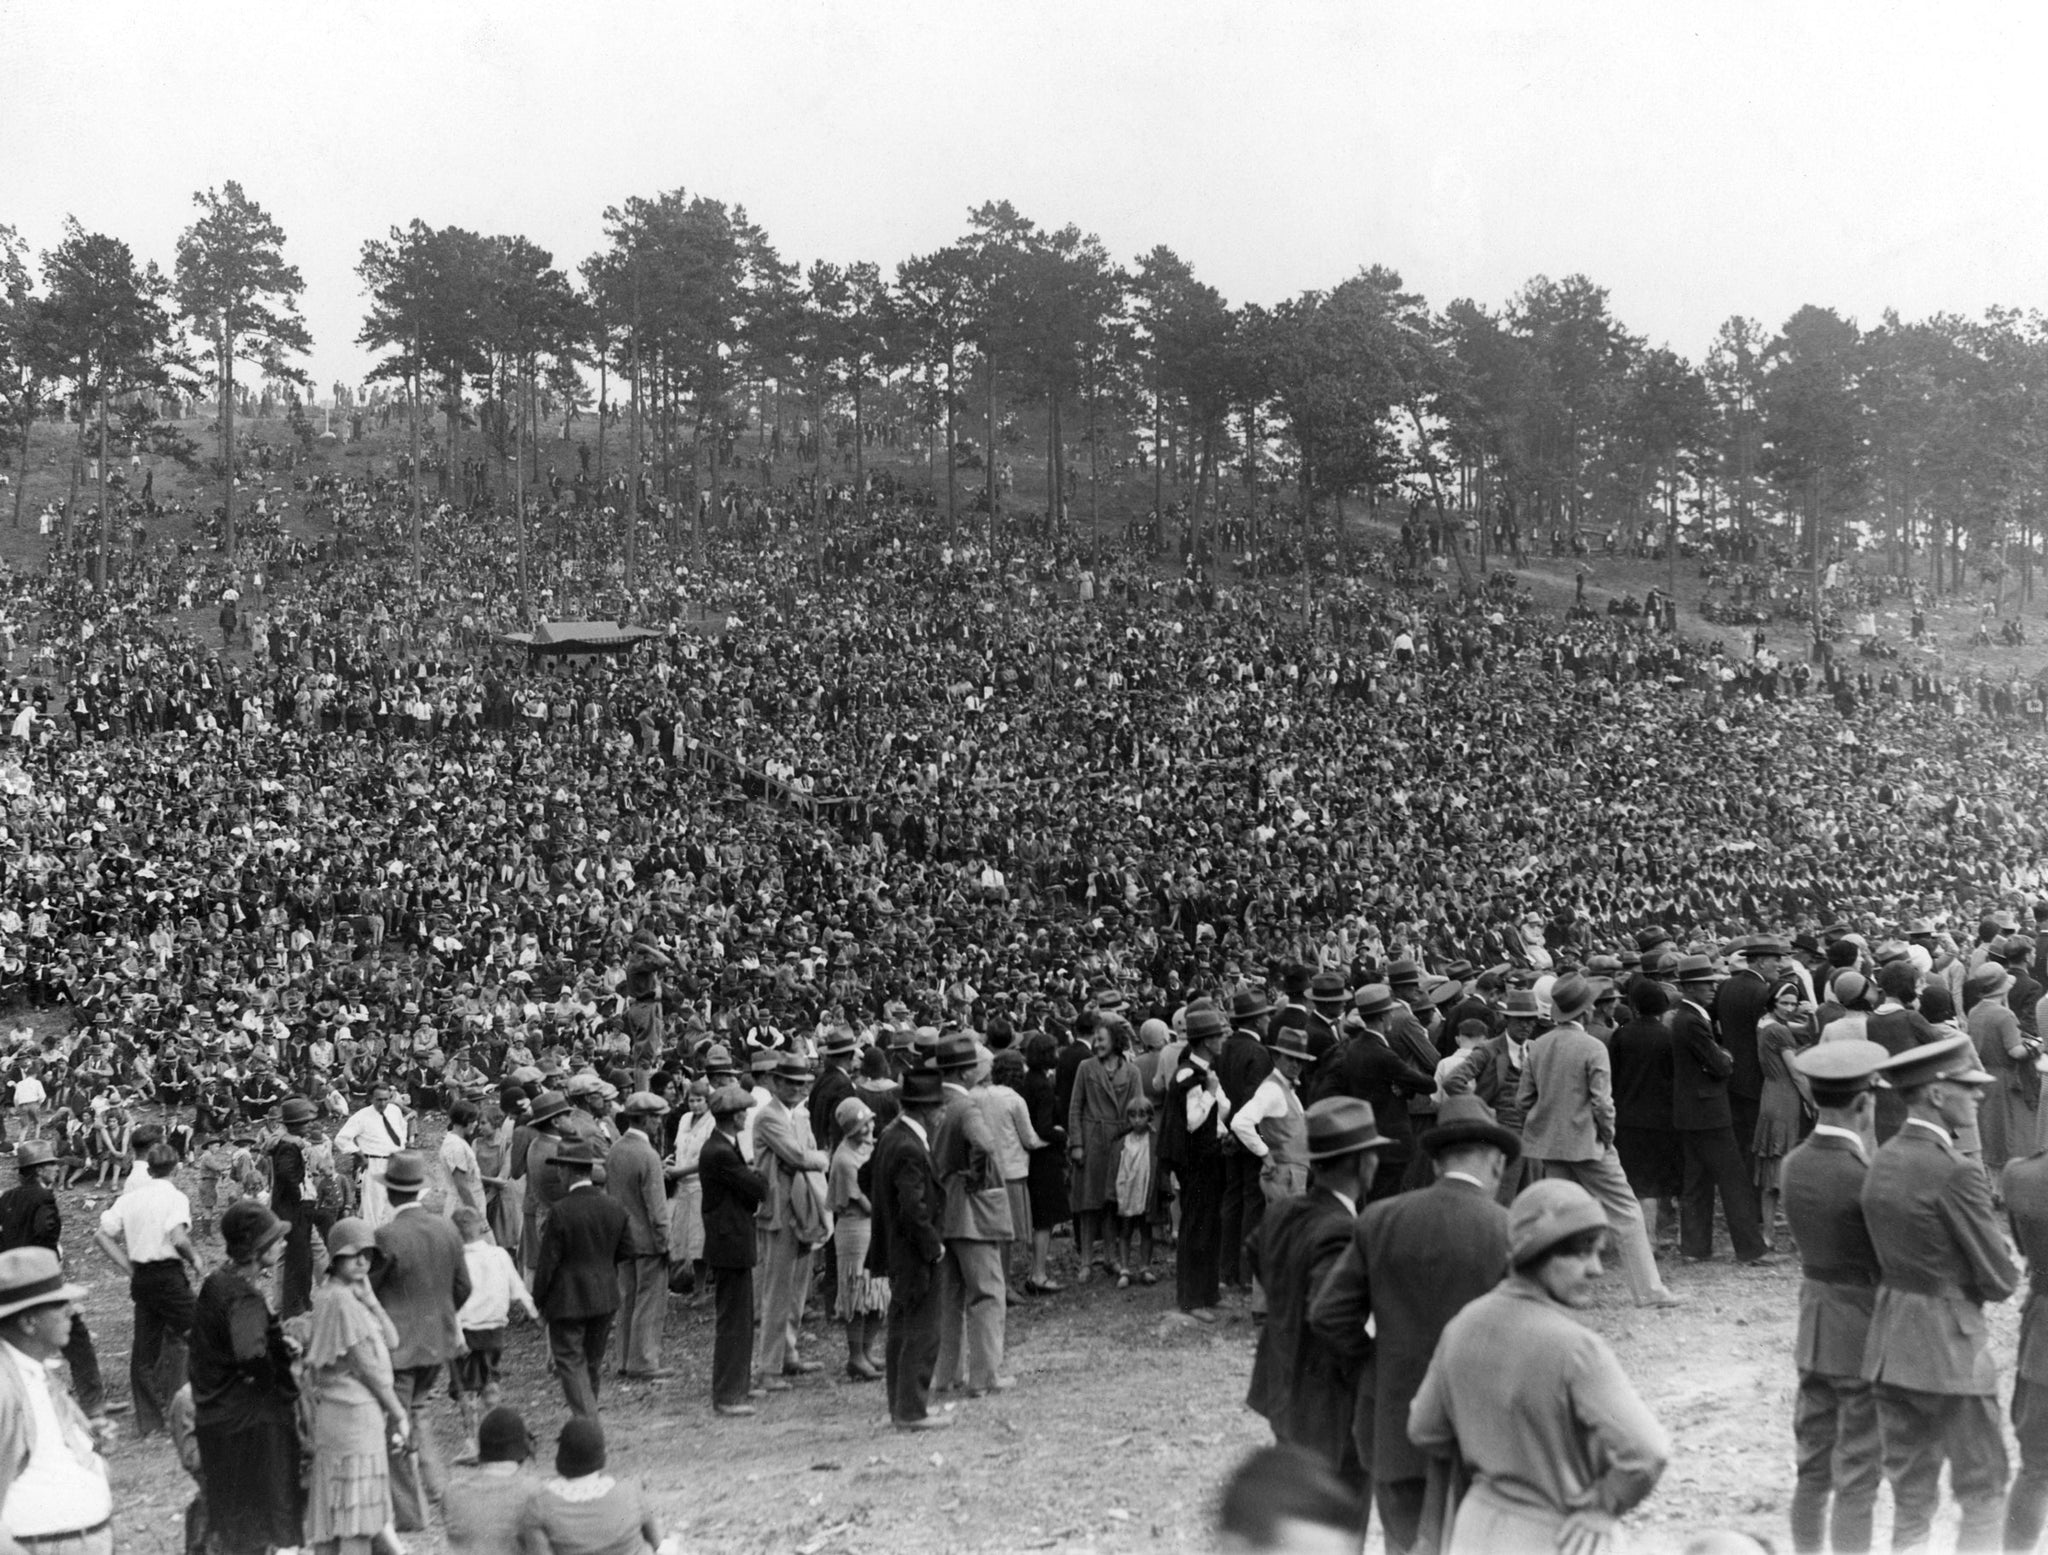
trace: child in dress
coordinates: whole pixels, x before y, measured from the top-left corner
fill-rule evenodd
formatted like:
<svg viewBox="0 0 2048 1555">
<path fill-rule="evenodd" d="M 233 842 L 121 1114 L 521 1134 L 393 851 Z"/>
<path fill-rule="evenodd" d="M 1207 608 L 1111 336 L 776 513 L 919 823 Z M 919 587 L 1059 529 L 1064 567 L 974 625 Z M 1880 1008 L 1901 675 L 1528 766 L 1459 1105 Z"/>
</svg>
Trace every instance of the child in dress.
<svg viewBox="0 0 2048 1555">
<path fill-rule="evenodd" d="M 1151 1216 L 1154 1182 L 1152 1120 L 1154 1108 L 1143 1092 L 1132 1096 L 1125 1109 L 1116 1175 L 1116 1229 L 1117 1265 L 1112 1269 L 1119 1289 L 1128 1288 L 1134 1277 L 1143 1284 L 1152 1285 L 1157 1279 L 1149 1267 L 1153 1254 Z M 1134 1241 L 1138 1251 L 1134 1276 L 1130 1255 Z"/>
</svg>

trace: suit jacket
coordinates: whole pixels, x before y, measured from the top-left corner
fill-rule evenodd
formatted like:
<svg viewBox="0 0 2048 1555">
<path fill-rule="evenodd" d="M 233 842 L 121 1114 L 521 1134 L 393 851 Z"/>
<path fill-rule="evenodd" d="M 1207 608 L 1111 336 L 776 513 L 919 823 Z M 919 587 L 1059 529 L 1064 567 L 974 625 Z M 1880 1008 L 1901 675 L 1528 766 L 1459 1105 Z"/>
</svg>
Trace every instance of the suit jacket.
<svg viewBox="0 0 2048 1555">
<path fill-rule="evenodd" d="M 918 1301 L 933 1283 L 933 1268 L 943 1249 L 939 1226 L 944 1196 L 927 1146 L 909 1119 L 900 1117 L 882 1132 L 866 1167 L 868 1196 L 873 1207 L 870 1245 L 866 1265 L 869 1272 L 889 1276 L 893 1292 L 908 1301 Z"/>
<path fill-rule="evenodd" d="M 711 1268 L 746 1268 L 755 1266 L 758 1254 L 755 1213 L 769 1191 L 763 1175 L 746 1164 L 736 1143 L 715 1130 L 704 1143 L 699 1159 L 704 1235 L 704 1262 Z"/>
<path fill-rule="evenodd" d="M 836 1146 L 838 1139 L 835 1116 L 839 1104 L 857 1093 L 851 1073 L 828 1062 L 816 1080 L 806 1104 L 813 1141 L 828 1151 Z"/>
<path fill-rule="evenodd" d="M 46 1185 L 23 1183 L 0 1196 L 0 1252 L 25 1247 L 40 1247 L 55 1251 L 59 1248 L 60 1214 L 53 1190 Z"/>
<path fill-rule="evenodd" d="M 1246 1247 L 1254 1275 L 1266 1290 L 1267 1315 L 1259 1336 L 1246 1404 L 1270 1422 L 1277 1440 L 1313 1451 L 1334 1472 L 1342 1463 L 1351 1435 L 1359 1355 L 1331 1347 L 1309 1327 L 1310 1300 L 1351 1239 L 1355 1215 L 1329 1190 L 1313 1186 L 1307 1194 L 1272 1204 Z"/>
<path fill-rule="evenodd" d="M 627 1211 L 603 1190 L 594 1186 L 573 1188 L 553 1208 L 541 1237 L 532 1292 L 536 1304 L 549 1321 L 582 1319 L 613 1314 L 619 1305 L 616 1263 L 627 1254 L 629 1236 Z"/>
<path fill-rule="evenodd" d="M 1733 1115 L 1729 1099 L 1729 1079 L 1735 1065 L 1732 1057 L 1719 1040 L 1711 1019 L 1690 1003 L 1679 1002 L 1670 1013 L 1673 1042 L 1673 1126 L 1680 1131 L 1711 1131 L 1732 1127 Z"/>
<path fill-rule="evenodd" d="M 1475 1094 L 1493 1110 L 1500 1125 L 1520 1133 L 1524 1121 L 1520 1097 L 1520 1072 L 1514 1068 L 1508 1052 L 1509 1038 L 1504 1033 L 1481 1040 L 1468 1050 L 1462 1062 L 1446 1075 L 1444 1086 L 1446 1094 Z M 1524 1065 L 1531 1044 L 1524 1044 Z"/>
<path fill-rule="evenodd" d="M 1406 1159 L 1411 1152 L 1412 1129 L 1405 1097 L 1435 1092 L 1434 1073 L 1424 1073 L 1395 1053 L 1384 1037 L 1368 1030 L 1349 1035 L 1324 1061 L 1315 1101 L 1331 1096 L 1350 1096 L 1371 1103 L 1380 1132 L 1396 1142 L 1387 1153 L 1392 1159 Z"/>
<path fill-rule="evenodd" d="M 1408 1435 L 1409 1405 L 1421 1385 L 1443 1329 L 1462 1308 L 1498 1285 L 1509 1268 L 1508 1214 L 1488 1192 L 1460 1178 L 1440 1178 L 1432 1185 L 1368 1205 L 1355 1224 L 1347 1247 L 1311 1302 L 1309 1323 L 1328 1346 L 1362 1364 L 1353 1425 L 1362 1461 L 1376 1479 L 1426 1478 L 1429 1458 Z M 1373 1320 L 1374 1336 L 1365 1333 L 1368 1316 Z"/>
<path fill-rule="evenodd" d="M 636 1130 L 626 1130 L 606 1154 L 605 1192 L 625 1209 L 628 1220 L 627 1256 L 642 1257 L 665 1256 L 668 1249 L 668 1211 L 665 1174 L 661 1158 L 648 1138 Z"/>
<path fill-rule="evenodd" d="M 1615 1126 L 1609 1049 L 1577 1023 L 1557 1026 L 1528 1044 L 1516 1098 L 1523 1114 L 1523 1149 L 1531 1160 L 1592 1161 L 1600 1159 L 1614 1140 Z"/>
<path fill-rule="evenodd" d="M 930 1148 L 933 1168 L 942 1185 L 941 1235 L 948 1240 L 1005 1241 L 1015 1236 L 1007 1196 L 996 1159 L 995 1140 L 984 1113 L 969 1093 L 948 1083 L 942 1109 L 933 1127 Z"/>
<path fill-rule="evenodd" d="M 1770 1011 L 1769 983 L 1756 971 L 1744 966 L 1722 982 L 1711 1009 L 1724 1046 L 1734 1062 L 1728 1085 L 1730 1095 L 1754 1099 L 1762 1095 L 1762 1074 L 1757 1044 L 1757 1031 L 1762 1018 Z"/>
<path fill-rule="evenodd" d="M 789 1214 L 790 1181 L 800 1171 L 827 1171 L 830 1159 L 815 1147 L 807 1112 L 793 1111 L 773 1096 L 755 1110 L 752 1120 L 755 1159 L 770 1190 L 757 1213 L 757 1221 L 767 1230 L 793 1229 L 794 1223 Z"/>
<path fill-rule="evenodd" d="M 1995 1396 L 1998 1381 L 1981 1305 L 2006 1299 L 2016 1289 L 2018 1272 L 2007 1255 L 1988 1183 L 1978 1165 L 1960 1154 L 1948 1139 L 1911 1120 L 1874 1155 L 1859 1198 L 1882 1271 L 1861 1376 L 1916 1391 L 1965 1396 Z"/>
<path fill-rule="evenodd" d="M 445 1364 L 459 1353 L 461 1341 L 456 1315 L 471 1291 L 462 1238 L 448 1218 L 415 1205 L 403 1208 L 374 1234 L 379 1255 L 371 1274 L 371 1286 L 398 1332 L 399 1340 L 390 1357 L 395 1370 Z"/>
<path fill-rule="evenodd" d="M 1215 1067 L 1225 1096 L 1230 1100 L 1233 1112 L 1247 1101 L 1274 1064 L 1272 1054 L 1255 1033 L 1239 1028 L 1231 1031 L 1224 1040 Z"/>
<path fill-rule="evenodd" d="M 2002 1193 L 2016 1243 L 2027 1264 L 2030 1278 L 2030 1293 L 2022 1317 L 2015 1374 L 2037 1386 L 2048 1383 L 2048 1152 L 2040 1152 L 2009 1161 L 2002 1175 Z"/>
<path fill-rule="evenodd" d="M 1858 1144 L 1836 1136 L 1814 1133 L 1787 1155 L 1781 1167 L 1781 1204 L 1801 1256 L 1805 1277 L 1801 1288 L 1795 1362 L 1801 1372 L 1833 1377 L 1860 1377 L 1880 1269 L 1860 1199 L 1869 1166 Z"/>
</svg>

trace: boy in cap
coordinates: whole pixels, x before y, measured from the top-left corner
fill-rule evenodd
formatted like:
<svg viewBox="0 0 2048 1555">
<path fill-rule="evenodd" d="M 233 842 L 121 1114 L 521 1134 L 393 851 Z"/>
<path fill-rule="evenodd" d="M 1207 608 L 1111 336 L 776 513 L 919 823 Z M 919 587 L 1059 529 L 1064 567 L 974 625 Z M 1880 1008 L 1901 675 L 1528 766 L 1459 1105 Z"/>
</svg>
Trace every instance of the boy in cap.
<svg viewBox="0 0 2048 1555">
<path fill-rule="evenodd" d="M 1890 1055 L 1876 1042 L 1847 1040 L 1819 1044 L 1794 1054 L 1790 1062 L 1805 1080 L 1819 1116 L 1810 1136 L 1787 1155 L 1781 1169 L 1781 1204 L 1804 1265 L 1795 1356 L 1799 1378 L 1794 1415 L 1796 1482 L 1790 1509 L 1794 1555 L 1814 1555 L 1828 1547 L 1845 1552 L 1867 1550 L 1883 1460 L 1874 1398 L 1861 1370 L 1879 1268 L 1860 1200 L 1869 1162 L 1877 1070 Z"/>
<path fill-rule="evenodd" d="M 1955 1135 L 1974 1115 L 1991 1077 L 1979 1067 L 1968 1035 L 1959 1034 L 1888 1059 L 1878 1072 L 1906 1099 L 1907 1117 L 1898 1134 L 1875 1152 L 1859 1197 L 1881 1272 L 1860 1375 L 1873 1384 L 1888 1480 L 1895 1503 L 1894 1548 L 1925 1545 L 1939 1501 L 1939 1473 L 1945 1459 L 1962 1513 L 1958 1549 L 1989 1550 L 2000 1536 L 2008 1463 L 1997 1406 L 1997 1374 L 1981 1306 L 2009 1298 L 2018 1283 L 1982 1170 L 1956 1150 Z"/>
</svg>

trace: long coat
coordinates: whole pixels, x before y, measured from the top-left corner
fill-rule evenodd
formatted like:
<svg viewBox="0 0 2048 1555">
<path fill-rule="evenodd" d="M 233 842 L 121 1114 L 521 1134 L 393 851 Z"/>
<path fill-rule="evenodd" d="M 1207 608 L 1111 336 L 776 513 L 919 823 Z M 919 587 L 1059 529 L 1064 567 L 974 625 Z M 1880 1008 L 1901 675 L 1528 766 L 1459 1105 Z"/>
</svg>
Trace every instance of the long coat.
<svg viewBox="0 0 2048 1555">
<path fill-rule="evenodd" d="M 1816 1132 L 1787 1155 L 1781 1168 L 1781 1204 L 1800 1253 L 1803 1269 L 1794 1363 L 1802 1373 L 1854 1379 L 1860 1375 L 1880 1269 L 1860 1199 L 1869 1168 L 1860 1143 Z"/>
<path fill-rule="evenodd" d="M 565 1195 L 550 1215 L 539 1246 L 532 1296 L 546 1319 L 567 1321 L 607 1315 L 618 1311 L 619 1295 L 616 1265 L 627 1253 L 629 1236 L 627 1212 L 602 1189 L 577 1187 Z"/>
<path fill-rule="evenodd" d="M 1673 1037 L 1673 1126 L 1680 1131 L 1710 1131 L 1732 1127 L 1733 1115 L 1729 1097 L 1729 1079 L 1734 1069 L 1734 1058 L 1720 1042 L 1711 1019 L 1690 1002 L 1679 1002 L 1670 1014 Z"/>
<path fill-rule="evenodd" d="M 1277 1440 L 1313 1451 L 1334 1470 L 1343 1463 L 1351 1437 L 1358 1357 L 1354 1348 L 1341 1351 L 1327 1343 L 1309 1327 L 1310 1301 L 1350 1241 L 1355 1216 L 1335 1194 L 1317 1186 L 1306 1194 L 1271 1205 L 1246 1250 L 1267 1298 L 1267 1317 L 1260 1332 L 1246 1404 L 1270 1422 Z"/>
<path fill-rule="evenodd" d="M 1509 1270 L 1508 1212 L 1477 1185 L 1455 1178 L 1439 1178 L 1434 1184 L 1369 1205 L 1355 1224 L 1347 1247 L 1311 1303 L 1310 1321 L 1317 1335 L 1336 1352 L 1356 1358 L 1362 1366 L 1354 1413 L 1354 1429 L 1361 1458 L 1376 1480 L 1421 1479 L 1428 1474 L 1428 1458 L 1408 1437 L 1409 1410 L 1445 1326 L 1467 1304 L 1495 1288 Z M 1367 1317 L 1373 1320 L 1374 1335 L 1366 1335 Z"/>
<path fill-rule="evenodd" d="M 1078 1212 L 1098 1211 L 1114 1200 L 1119 1136 L 1128 1104 L 1140 1091 L 1143 1083 L 1136 1063 L 1126 1057 L 1113 1074 L 1100 1060 L 1091 1056 L 1081 1064 L 1074 1081 L 1067 1125 L 1067 1147 L 1083 1149 L 1084 1154 L 1073 1181 L 1072 1206 Z"/>
<path fill-rule="evenodd" d="M 943 1249 L 939 1225 L 944 1195 L 928 1147 L 908 1120 L 900 1117 L 881 1133 L 869 1162 L 862 1168 L 863 1184 L 873 1208 L 867 1271 L 890 1277 L 893 1295 L 910 1302 L 921 1298 L 933 1279 L 933 1268 Z"/>
<path fill-rule="evenodd" d="M 704 1263 L 711 1268 L 751 1268 L 759 1256 L 754 1213 L 769 1191 L 764 1177 L 745 1163 L 735 1142 L 715 1130 L 704 1142 L 697 1167 L 703 1192 L 701 1213 L 704 1227 Z"/>
</svg>

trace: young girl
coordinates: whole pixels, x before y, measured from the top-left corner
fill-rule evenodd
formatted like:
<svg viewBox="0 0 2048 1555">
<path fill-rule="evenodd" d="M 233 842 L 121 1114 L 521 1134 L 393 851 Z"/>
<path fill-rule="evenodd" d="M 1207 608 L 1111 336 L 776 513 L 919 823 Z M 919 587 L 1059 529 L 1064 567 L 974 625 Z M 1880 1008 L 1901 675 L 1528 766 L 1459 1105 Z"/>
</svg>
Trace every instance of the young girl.
<svg viewBox="0 0 2048 1555">
<path fill-rule="evenodd" d="M 845 1323 L 848 1349 L 847 1375 L 855 1381 L 879 1380 L 885 1369 L 874 1352 L 881 1339 L 890 1294 L 888 1280 L 869 1274 L 865 1266 L 872 1233 L 872 1205 L 859 1187 L 859 1171 L 872 1155 L 874 1113 L 858 1097 L 841 1100 L 833 1117 L 842 1137 L 829 1162 L 828 1205 L 837 1217 L 834 1234 L 838 1273 L 837 1310 Z"/>
<path fill-rule="evenodd" d="M 103 1190 L 127 1171 L 131 1126 L 126 1107 L 115 1097 L 97 1111 L 91 1137 L 90 1156 L 97 1169 L 96 1187 Z"/>
<path fill-rule="evenodd" d="M 1149 1267 L 1153 1254 L 1151 1219 L 1153 1191 L 1153 1138 L 1151 1130 L 1153 1110 L 1150 1100 L 1140 1092 L 1126 1103 L 1115 1181 L 1117 1263 L 1112 1269 L 1119 1289 L 1128 1288 L 1133 1278 L 1130 1254 L 1134 1237 L 1138 1251 L 1135 1278 L 1144 1285 L 1156 1284 L 1156 1277 Z"/>
</svg>

